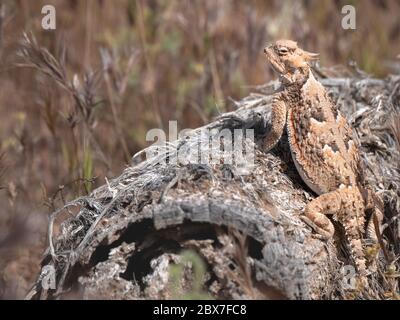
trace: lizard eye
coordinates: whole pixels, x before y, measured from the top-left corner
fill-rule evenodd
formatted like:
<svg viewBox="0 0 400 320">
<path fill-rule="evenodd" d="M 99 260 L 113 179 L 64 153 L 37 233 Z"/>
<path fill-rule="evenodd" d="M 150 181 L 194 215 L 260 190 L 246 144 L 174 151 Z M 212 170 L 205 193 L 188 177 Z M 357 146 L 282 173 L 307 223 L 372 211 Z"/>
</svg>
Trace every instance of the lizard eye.
<svg viewBox="0 0 400 320">
<path fill-rule="evenodd" d="M 288 49 L 285 47 L 282 47 L 278 48 L 278 51 L 279 55 L 284 55 L 288 53 Z"/>
</svg>

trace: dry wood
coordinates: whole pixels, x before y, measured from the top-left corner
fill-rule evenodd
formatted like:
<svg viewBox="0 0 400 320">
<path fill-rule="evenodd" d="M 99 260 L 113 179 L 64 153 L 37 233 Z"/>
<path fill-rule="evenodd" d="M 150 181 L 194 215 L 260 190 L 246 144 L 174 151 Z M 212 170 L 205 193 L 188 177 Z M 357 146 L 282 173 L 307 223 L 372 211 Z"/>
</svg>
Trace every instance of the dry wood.
<svg viewBox="0 0 400 320">
<path fill-rule="evenodd" d="M 210 124 L 192 131 L 189 136 L 170 144 L 163 153 L 139 162 L 142 152 L 133 159 L 136 164 L 125 169 L 121 176 L 111 180 L 87 196 L 76 200 L 52 215 L 50 227 L 50 244 L 43 260 L 43 266 L 54 266 L 56 273 L 56 290 L 44 290 L 41 284 L 44 275 L 40 276 L 27 298 L 34 299 L 50 299 L 66 297 L 120 299 L 173 298 L 178 294 L 173 288 L 173 275 L 170 267 L 182 263 L 182 251 L 189 248 L 201 256 L 205 264 L 205 271 L 201 281 L 203 294 L 217 298 L 269 298 L 312 299 L 351 298 L 355 293 L 346 289 L 341 272 L 342 265 L 351 265 L 348 254 L 343 248 L 339 229 L 334 240 L 322 241 L 301 219 L 304 207 L 314 196 L 301 180 L 294 167 L 285 138 L 270 154 L 265 154 L 256 146 L 255 166 L 248 175 L 239 175 L 235 167 L 226 165 L 173 164 L 161 165 L 161 160 L 171 155 L 171 151 L 186 148 L 189 155 L 202 139 L 201 132 L 208 129 L 255 129 L 257 144 L 268 131 L 271 94 L 276 83 L 257 88 L 259 92 L 236 103 L 238 110 L 223 115 Z M 400 182 L 398 162 L 399 152 L 390 116 L 400 103 L 399 77 L 384 79 L 322 79 L 340 108 L 349 118 L 357 133 L 362 149 L 368 180 L 383 197 L 386 205 L 386 227 L 384 236 L 391 260 L 399 253 L 399 192 Z M 371 278 L 371 286 L 380 298 L 398 290 L 398 278 L 388 276 L 388 264 L 396 265 L 379 254 L 372 258 L 374 272 Z M 184 272 L 178 282 L 181 292 L 193 292 L 195 264 L 186 261 L 183 268 Z M 53 233 L 53 223 L 59 212 L 78 205 L 78 214 L 62 223 L 59 234 Z"/>
</svg>

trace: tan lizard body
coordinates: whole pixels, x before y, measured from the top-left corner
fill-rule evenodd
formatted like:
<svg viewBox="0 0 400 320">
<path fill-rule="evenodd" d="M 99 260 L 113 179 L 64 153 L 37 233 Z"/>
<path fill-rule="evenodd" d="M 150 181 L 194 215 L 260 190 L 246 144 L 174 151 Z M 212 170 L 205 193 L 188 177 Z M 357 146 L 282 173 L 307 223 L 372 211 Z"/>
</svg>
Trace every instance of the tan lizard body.
<svg viewBox="0 0 400 320">
<path fill-rule="evenodd" d="M 309 65 L 309 61 L 316 59 L 318 55 L 298 48 L 297 43 L 289 40 L 279 40 L 273 45 L 266 47 L 264 51 L 274 70 L 280 74 L 282 86 L 282 90 L 274 95 L 272 107 L 272 126 L 271 131 L 264 141 L 264 148 L 267 152 L 278 142 L 286 125 L 292 158 L 299 173 L 303 180 L 318 196 L 305 207 L 305 216 L 323 238 L 328 239 L 334 235 L 334 226 L 326 215 L 331 215 L 343 225 L 352 256 L 363 284 L 367 286 L 367 270 L 362 241 L 365 229 L 365 209 L 374 207 L 376 196 L 370 188 L 365 187 L 360 161 L 358 149 L 352 138 L 352 130 L 345 118 L 340 113 L 322 85 L 315 79 Z M 377 216 L 382 217 L 381 212 L 378 208 Z"/>
</svg>

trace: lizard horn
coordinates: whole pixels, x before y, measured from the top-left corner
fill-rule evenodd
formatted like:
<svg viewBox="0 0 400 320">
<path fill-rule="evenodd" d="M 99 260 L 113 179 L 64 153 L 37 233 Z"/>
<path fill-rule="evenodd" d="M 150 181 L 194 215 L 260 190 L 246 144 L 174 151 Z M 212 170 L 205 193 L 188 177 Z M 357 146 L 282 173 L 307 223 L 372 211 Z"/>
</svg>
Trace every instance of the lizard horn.
<svg viewBox="0 0 400 320">
<path fill-rule="evenodd" d="M 319 58 L 319 53 L 311 53 L 313 52 L 304 51 L 304 55 L 306 60 L 318 60 Z"/>
</svg>

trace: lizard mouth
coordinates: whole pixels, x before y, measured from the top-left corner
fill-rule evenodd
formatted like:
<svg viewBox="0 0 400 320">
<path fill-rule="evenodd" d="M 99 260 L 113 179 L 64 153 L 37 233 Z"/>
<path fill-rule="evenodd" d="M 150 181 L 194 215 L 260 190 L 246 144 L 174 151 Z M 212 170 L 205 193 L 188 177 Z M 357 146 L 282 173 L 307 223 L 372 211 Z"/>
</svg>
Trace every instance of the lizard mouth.
<svg viewBox="0 0 400 320">
<path fill-rule="evenodd" d="M 266 47 L 264 50 L 264 54 L 266 55 L 267 59 L 272 67 L 273 70 L 278 73 L 282 75 L 286 74 L 286 71 L 284 65 L 279 61 L 277 56 L 272 47 L 270 46 L 271 47 Z"/>
</svg>

